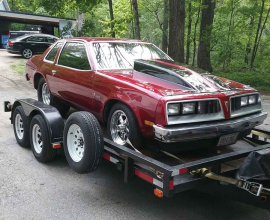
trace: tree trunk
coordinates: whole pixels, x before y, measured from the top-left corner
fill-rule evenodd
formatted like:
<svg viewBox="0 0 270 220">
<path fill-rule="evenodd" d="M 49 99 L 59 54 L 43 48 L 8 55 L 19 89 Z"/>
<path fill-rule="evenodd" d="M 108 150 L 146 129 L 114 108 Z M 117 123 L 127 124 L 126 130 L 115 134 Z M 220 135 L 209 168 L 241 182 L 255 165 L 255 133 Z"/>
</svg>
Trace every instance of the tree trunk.
<svg viewBox="0 0 270 220">
<path fill-rule="evenodd" d="M 251 52 L 251 45 L 250 40 L 251 42 L 251 36 L 252 28 L 254 24 L 254 16 L 253 16 L 250 21 L 249 26 L 249 35 L 248 42 L 246 48 L 245 60 L 244 60 L 247 65 L 249 62 L 249 56 Z"/>
<path fill-rule="evenodd" d="M 254 62 L 256 54 L 255 50 L 256 52 L 257 41 L 258 43 L 259 32 L 261 28 L 262 16 L 263 16 L 264 6 L 265 0 L 262 0 L 262 5 L 261 7 L 259 20 L 257 29 L 254 43 L 251 57 L 250 68 L 252 69 L 254 66 Z"/>
<path fill-rule="evenodd" d="M 186 64 L 189 64 L 190 48 L 191 38 L 190 40 L 191 32 L 191 26 L 192 22 L 191 13 L 191 1 L 189 4 L 188 11 L 189 15 L 188 13 L 188 26 L 187 41 L 187 45 L 186 60 Z"/>
<path fill-rule="evenodd" d="M 203 5 L 202 13 L 202 17 L 200 29 L 200 36 L 198 49 L 197 64 L 198 67 L 208 71 L 212 73 L 212 68 L 210 56 L 210 42 L 214 17 L 215 1 L 213 0 L 203 0 L 203 2 L 202 7 Z"/>
<path fill-rule="evenodd" d="M 169 46 L 168 50 L 169 54 L 176 62 L 180 62 L 184 63 L 184 42 L 185 34 L 184 36 L 185 26 L 185 0 L 170 0 L 170 12 L 169 33 Z"/>
<path fill-rule="evenodd" d="M 108 0 L 109 4 L 109 8 L 111 21 L 111 35 L 114 39 L 115 37 L 114 24 L 114 20 L 113 7 L 112 0 Z"/>
<path fill-rule="evenodd" d="M 227 45 L 225 56 L 226 54 L 226 57 L 224 57 L 223 66 L 222 70 L 224 71 L 225 70 L 226 62 L 230 63 L 231 57 L 231 49 L 232 49 L 230 44 L 229 43 L 231 35 L 232 29 L 232 24 L 234 12 L 234 0 L 231 0 L 231 9 L 230 18 L 228 32 L 227 41 L 226 45 Z"/>
<path fill-rule="evenodd" d="M 169 7 L 168 0 L 164 0 L 164 13 L 163 28 L 162 45 L 162 50 L 166 53 L 167 53 L 168 47 L 168 33 L 169 17 Z"/>
<path fill-rule="evenodd" d="M 197 26 L 199 21 L 201 10 L 201 1 L 198 9 L 198 11 L 197 18 L 194 25 L 194 29 L 193 44 L 193 49 L 194 47 L 193 53 L 192 66 L 196 65 L 195 64 L 196 50 L 197 48 L 196 41 L 197 43 L 196 39 L 197 35 L 196 37 L 197 31 Z"/>
<path fill-rule="evenodd" d="M 140 39 L 140 27 L 139 20 L 138 7 L 137 0 L 132 0 L 133 12 L 134 19 L 135 31 L 135 37 L 136 39 Z"/>
</svg>

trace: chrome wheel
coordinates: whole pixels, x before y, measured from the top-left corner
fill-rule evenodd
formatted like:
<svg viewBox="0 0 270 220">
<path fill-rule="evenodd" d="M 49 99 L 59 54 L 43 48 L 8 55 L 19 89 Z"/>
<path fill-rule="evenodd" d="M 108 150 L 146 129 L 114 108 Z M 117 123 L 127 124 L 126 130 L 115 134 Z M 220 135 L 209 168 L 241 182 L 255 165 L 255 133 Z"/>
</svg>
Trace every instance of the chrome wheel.
<svg viewBox="0 0 270 220">
<path fill-rule="evenodd" d="M 32 50 L 28 49 L 24 49 L 23 52 L 23 56 L 28 59 L 32 57 L 33 55 L 33 54 Z"/>
<path fill-rule="evenodd" d="M 69 128 L 67 135 L 67 145 L 68 151 L 70 156 L 74 162 L 79 162 L 82 160 L 84 152 L 84 147 L 85 149 L 84 142 L 84 137 L 81 128 L 76 124 L 72 124 Z"/>
<path fill-rule="evenodd" d="M 15 128 L 17 137 L 21 140 L 23 139 L 24 130 L 22 118 L 20 114 L 17 114 L 15 118 Z"/>
<path fill-rule="evenodd" d="M 50 105 L 50 92 L 48 88 L 47 83 L 44 83 L 42 87 L 42 99 L 44 104 Z"/>
<path fill-rule="evenodd" d="M 127 138 L 129 134 L 129 124 L 128 119 L 125 113 L 121 110 L 118 110 L 114 112 L 111 118 L 110 125 L 110 129 L 112 140 L 116 143 L 120 145 L 125 145 L 126 143 Z"/>
<path fill-rule="evenodd" d="M 34 124 L 33 128 L 32 129 L 32 139 L 34 148 L 36 152 L 36 153 L 40 154 L 42 150 L 43 145 L 42 136 L 40 128 L 38 124 Z"/>
</svg>

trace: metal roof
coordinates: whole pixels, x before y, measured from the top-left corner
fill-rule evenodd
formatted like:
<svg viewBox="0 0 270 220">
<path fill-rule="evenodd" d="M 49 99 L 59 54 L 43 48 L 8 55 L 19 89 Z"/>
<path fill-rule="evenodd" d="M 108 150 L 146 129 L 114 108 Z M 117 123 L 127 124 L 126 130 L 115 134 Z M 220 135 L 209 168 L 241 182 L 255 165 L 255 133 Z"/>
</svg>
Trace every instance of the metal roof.
<svg viewBox="0 0 270 220">
<path fill-rule="evenodd" d="M 6 11 L 0 10 L 0 18 L 13 22 L 20 23 L 24 23 L 42 25 L 49 25 L 58 26 L 60 20 L 67 20 L 72 22 L 76 22 L 76 19 L 67 19 L 49 16 L 39 15 L 26 13 L 16 12 Z"/>
</svg>

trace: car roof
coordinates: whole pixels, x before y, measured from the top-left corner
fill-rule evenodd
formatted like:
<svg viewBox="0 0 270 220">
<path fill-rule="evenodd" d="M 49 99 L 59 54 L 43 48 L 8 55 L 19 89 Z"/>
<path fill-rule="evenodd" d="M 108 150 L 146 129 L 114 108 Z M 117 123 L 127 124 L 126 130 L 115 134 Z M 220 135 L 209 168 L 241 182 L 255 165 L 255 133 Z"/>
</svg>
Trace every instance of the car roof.
<svg viewBox="0 0 270 220">
<path fill-rule="evenodd" d="M 147 42 L 142 40 L 132 39 L 118 38 L 114 38 L 98 37 L 78 37 L 74 38 L 69 38 L 64 40 L 82 40 L 90 42 L 93 42 L 98 41 L 98 42 L 102 41 L 106 42 L 110 41 L 119 42 L 140 42 L 149 43 Z"/>
<path fill-rule="evenodd" d="M 45 34 L 36 33 L 38 34 L 36 34 L 24 35 L 29 37 L 34 36 L 46 37 L 50 37 L 59 38 L 53 35 Z"/>
</svg>

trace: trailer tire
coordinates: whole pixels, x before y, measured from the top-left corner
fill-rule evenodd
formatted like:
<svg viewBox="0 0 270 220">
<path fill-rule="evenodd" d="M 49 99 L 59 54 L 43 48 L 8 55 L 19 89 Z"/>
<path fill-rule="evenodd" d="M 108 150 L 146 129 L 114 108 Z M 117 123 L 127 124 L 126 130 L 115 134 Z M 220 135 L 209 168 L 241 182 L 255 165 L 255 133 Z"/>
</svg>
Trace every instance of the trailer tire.
<svg viewBox="0 0 270 220">
<path fill-rule="evenodd" d="M 66 158 L 71 168 L 76 172 L 82 174 L 92 172 L 97 169 L 101 161 L 103 154 L 104 145 L 103 140 L 103 134 L 100 126 L 97 120 L 91 113 L 87 112 L 75 112 L 69 116 L 65 125 L 64 132 L 64 150 Z"/>
<path fill-rule="evenodd" d="M 51 144 L 50 141 L 49 133 L 47 125 L 44 119 L 41 115 L 35 115 L 31 121 L 30 126 L 30 138 L 31 148 L 34 155 L 36 159 L 40 162 L 47 162 L 52 160 L 56 157 L 57 150 L 53 149 Z"/>
<path fill-rule="evenodd" d="M 29 128 L 28 123 L 27 117 L 25 114 L 22 106 L 17 106 L 14 111 L 12 120 L 15 137 L 17 141 L 20 146 L 25 148 L 30 146 Z"/>
</svg>

